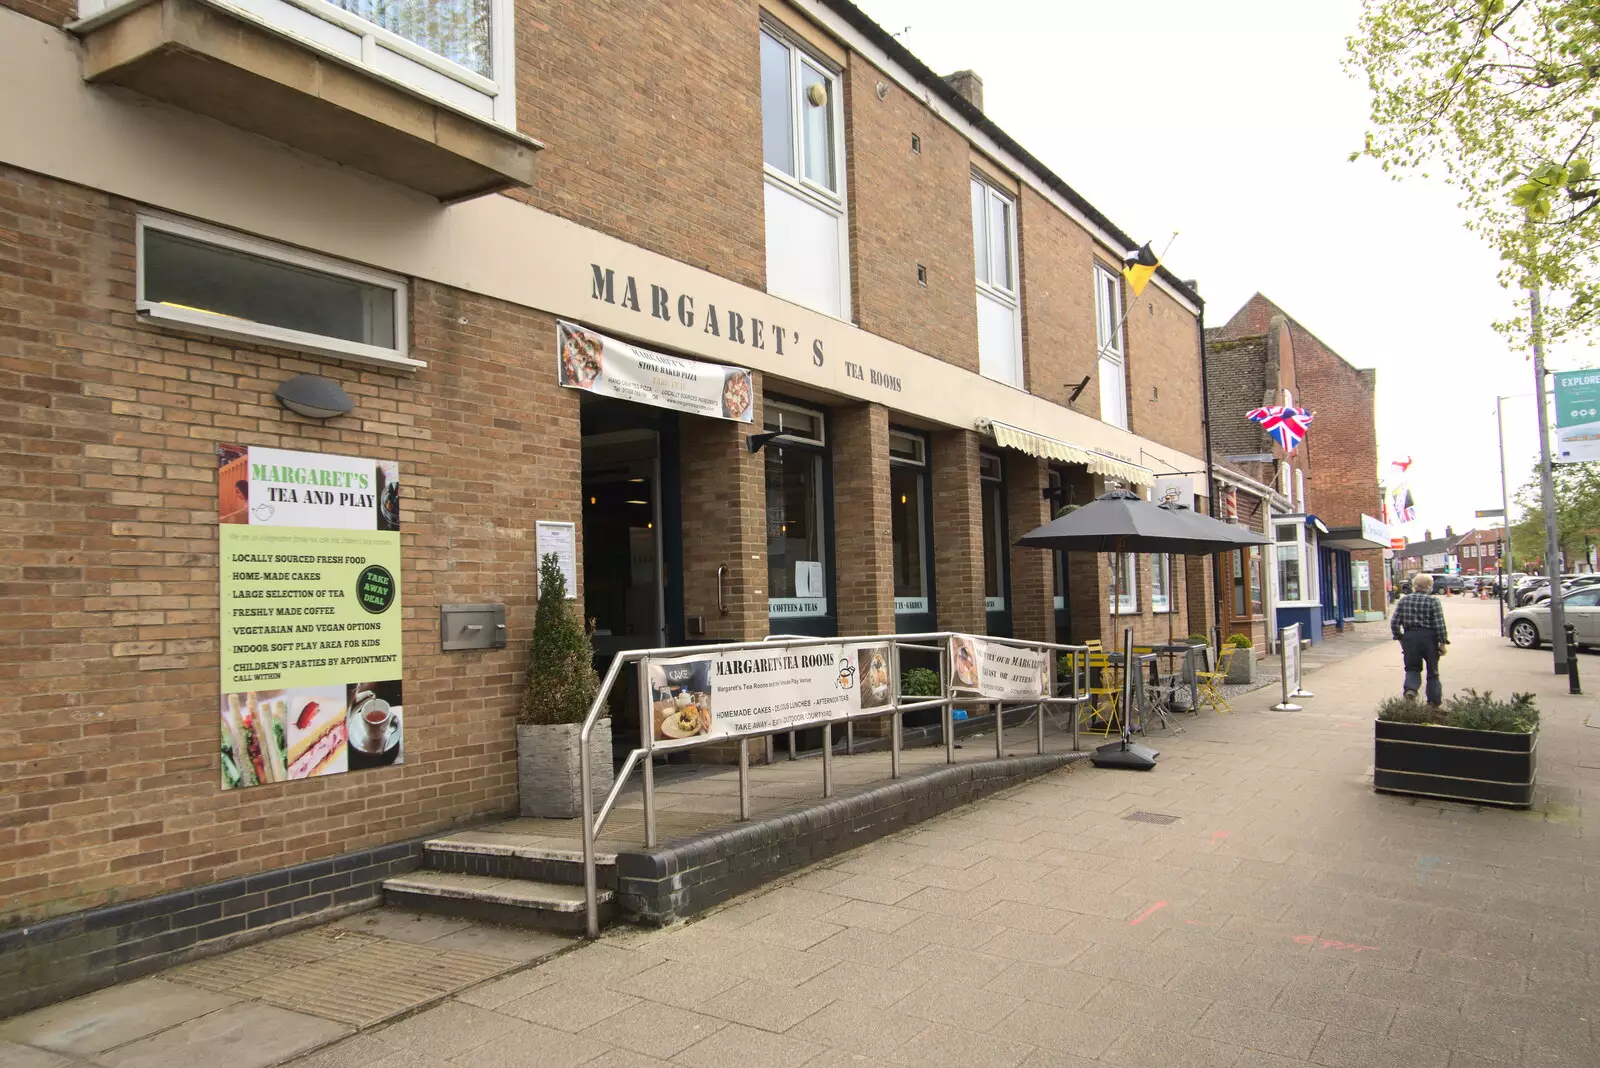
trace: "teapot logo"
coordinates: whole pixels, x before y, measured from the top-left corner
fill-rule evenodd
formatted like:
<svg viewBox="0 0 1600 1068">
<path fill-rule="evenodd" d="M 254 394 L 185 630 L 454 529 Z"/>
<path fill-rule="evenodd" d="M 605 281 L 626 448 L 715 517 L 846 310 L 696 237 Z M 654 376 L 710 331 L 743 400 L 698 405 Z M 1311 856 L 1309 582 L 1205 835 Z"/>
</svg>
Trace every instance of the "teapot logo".
<svg viewBox="0 0 1600 1068">
<path fill-rule="evenodd" d="M 837 687 L 842 690 L 848 690 L 852 688 L 856 671 L 855 665 L 848 658 L 841 658 L 838 664 L 838 673 L 836 681 Z"/>
<path fill-rule="evenodd" d="M 273 515 L 275 510 L 270 503 L 262 503 L 252 508 L 252 513 L 257 521 L 264 523 L 270 521 Z"/>
</svg>

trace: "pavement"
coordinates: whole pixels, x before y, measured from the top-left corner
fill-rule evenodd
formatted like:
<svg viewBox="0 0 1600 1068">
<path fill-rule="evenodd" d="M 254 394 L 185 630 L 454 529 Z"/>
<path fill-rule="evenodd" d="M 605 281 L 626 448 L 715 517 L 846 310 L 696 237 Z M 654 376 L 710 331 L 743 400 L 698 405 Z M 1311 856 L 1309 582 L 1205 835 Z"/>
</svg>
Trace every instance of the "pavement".
<svg viewBox="0 0 1600 1068">
<path fill-rule="evenodd" d="M 1183 717 L 1186 732 L 1154 736 L 1163 756 L 1152 773 L 1076 768 L 1043 777 L 798 873 L 686 924 L 657 932 L 615 927 L 594 944 L 380 910 L 193 964 L 0 1023 L 0 1067 L 177 1066 L 244 1068 L 513 1068 L 763 1065 L 1190 1066 L 1369 1068 L 1591 1068 L 1600 1063 L 1600 804 L 1600 708 L 1551 673 L 1550 651 L 1517 651 L 1497 635 L 1494 602 L 1447 600 L 1453 647 L 1443 664 L 1446 687 L 1536 692 L 1542 713 L 1537 802 L 1526 812 L 1374 794 L 1371 788 L 1371 708 L 1400 685 L 1399 653 L 1378 623 L 1307 653 L 1303 712 L 1272 713 L 1276 687 L 1234 699 L 1235 714 Z M 1600 656 L 1581 661 L 1600 693 Z"/>
</svg>

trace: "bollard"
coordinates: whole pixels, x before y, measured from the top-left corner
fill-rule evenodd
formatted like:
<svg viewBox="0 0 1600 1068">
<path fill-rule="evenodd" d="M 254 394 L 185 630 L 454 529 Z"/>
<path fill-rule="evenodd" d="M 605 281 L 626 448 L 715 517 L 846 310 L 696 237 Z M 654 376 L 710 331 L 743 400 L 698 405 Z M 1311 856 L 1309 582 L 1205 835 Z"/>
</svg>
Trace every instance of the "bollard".
<svg viewBox="0 0 1600 1068">
<path fill-rule="evenodd" d="M 1578 651 L 1574 624 L 1568 623 L 1564 625 L 1567 656 L 1567 671 L 1569 686 L 1569 694 L 1578 695 L 1582 693 L 1580 682 L 1578 661 L 1577 657 Z"/>
</svg>

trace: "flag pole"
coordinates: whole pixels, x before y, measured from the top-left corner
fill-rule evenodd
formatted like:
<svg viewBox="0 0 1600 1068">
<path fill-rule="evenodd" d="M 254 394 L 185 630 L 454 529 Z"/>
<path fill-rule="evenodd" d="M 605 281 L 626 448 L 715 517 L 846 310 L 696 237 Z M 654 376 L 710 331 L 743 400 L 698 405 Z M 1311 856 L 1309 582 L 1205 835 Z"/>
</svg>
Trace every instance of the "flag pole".
<svg viewBox="0 0 1600 1068">
<path fill-rule="evenodd" d="M 1132 307 L 1131 302 L 1125 302 L 1125 306 L 1122 310 L 1122 317 L 1118 322 L 1111 334 L 1111 339 L 1099 348 L 1096 358 L 1103 358 L 1110 349 L 1112 342 L 1120 339 L 1124 328 L 1131 315 Z M 1158 264 L 1165 259 L 1167 252 L 1179 234 L 1178 230 L 1174 232 L 1158 257 Z"/>
</svg>

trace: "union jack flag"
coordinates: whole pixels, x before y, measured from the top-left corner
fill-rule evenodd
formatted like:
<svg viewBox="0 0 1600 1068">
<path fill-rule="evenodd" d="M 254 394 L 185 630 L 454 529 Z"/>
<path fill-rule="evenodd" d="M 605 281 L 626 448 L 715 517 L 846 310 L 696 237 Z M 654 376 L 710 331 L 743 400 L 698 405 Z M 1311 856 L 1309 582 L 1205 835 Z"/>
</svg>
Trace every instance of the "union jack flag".
<svg viewBox="0 0 1600 1068">
<path fill-rule="evenodd" d="M 1293 406 L 1273 406 L 1255 409 L 1247 413 L 1247 418 L 1259 424 L 1283 450 L 1293 453 L 1304 438 L 1314 417 L 1313 413 Z"/>
</svg>

